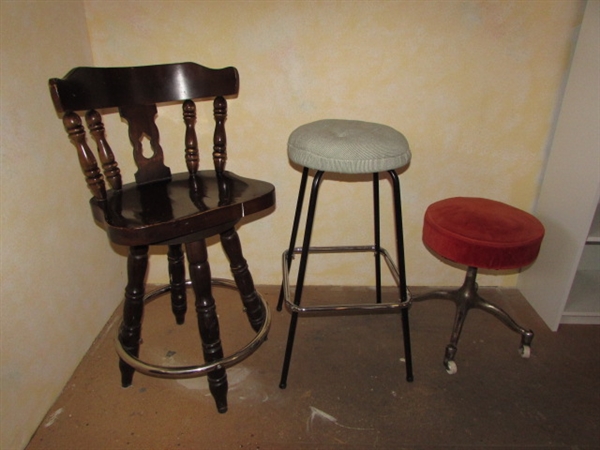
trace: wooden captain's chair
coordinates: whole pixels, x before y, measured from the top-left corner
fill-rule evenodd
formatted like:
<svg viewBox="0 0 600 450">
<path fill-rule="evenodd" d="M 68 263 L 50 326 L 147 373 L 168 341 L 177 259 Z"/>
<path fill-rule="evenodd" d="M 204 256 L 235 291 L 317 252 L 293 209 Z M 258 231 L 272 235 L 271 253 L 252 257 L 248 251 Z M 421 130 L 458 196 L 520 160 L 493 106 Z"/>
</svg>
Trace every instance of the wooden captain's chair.
<svg viewBox="0 0 600 450">
<path fill-rule="evenodd" d="M 111 242 L 129 247 L 128 274 L 123 313 L 118 340 L 122 386 L 131 386 L 134 371 L 166 378 L 187 378 L 206 375 L 219 412 L 227 411 L 227 385 L 226 368 L 242 360 L 256 350 L 266 338 L 270 323 L 269 308 L 255 289 L 235 227 L 241 218 L 272 208 L 276 202 L 274 186 L 266 182 L 240 177 L 225 170 L 227 97 L 236 96 L 239 88 L 238 71 L 232 67 L 215 70 L 191 63 L 137 67 L 99 68 L 77 67 L 60 79 L 50 79 L 49 85 L 53 103 L 76 150 L 87 184 L 93 195 L 90 201 L 94 219 L 107 233 Z M 139 360 L 142 316 L 145 302 L 158 293 L 171 292 L 172 307 L 177 323 L 183 324 L 186 311 L 186 287 L 189 283 L 193 286 L 197 316 L 205 363 L 191 367 L 161 367 Z M 215 302 L 210 286 L 221 283 L 238 290 L 250 324 L 257 334 L 249 344 L 227 357 L 223 354 Z M 187 173 L 172 174 L 165 162 L 156 124 L 157 106 L 175 102 L 182 104 L 182 141 L 179 150 L 187 165 Z M 134 182 L 124 184 L 113 152 L 106 138 L 101 112 L 112 113 L 116 109 L 129 126 L 129 136 L 137 169 Z M 195 127 L 196 105 L 194 99 L 213 100 L 215 122 L 213 156 L 214 169 L 199 170 L 200 155 Z M 149 246 L 163 245 L 168 247 L 170 286 L 147 295 L 144 286 L 147 267 Z M 218 234 L 229 261 L 235 283 L 211 278 L 205 239 Z M 84 112 L 85 122 L 97 149 L 100 166 L 88 144 L 79 112 Z M 186 282 L 183 247 L 188 260 L 191 282 Z M 149 150 L 145 155 L 143 145 L 149 141 Z"/>
</svg>

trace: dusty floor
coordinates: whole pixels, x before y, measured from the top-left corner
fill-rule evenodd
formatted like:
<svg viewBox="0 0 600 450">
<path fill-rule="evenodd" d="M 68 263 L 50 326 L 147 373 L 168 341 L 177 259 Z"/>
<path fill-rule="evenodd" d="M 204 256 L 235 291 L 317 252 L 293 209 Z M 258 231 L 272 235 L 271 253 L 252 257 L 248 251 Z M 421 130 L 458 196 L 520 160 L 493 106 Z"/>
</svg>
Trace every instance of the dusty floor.
<svg viewBox="0 0 600 450">
<path fill-rule="evenodd" d="M 250 358 L 229 370 L 229 412 L 218 415 L 204 379 L 166 380 L 135 374 L 133 387 L 121 389 L 114 345 L 115 321 L 110 323 L 80 365 L 32 439 L 27 450 L 44 449 L 303 449 L 371 448 L 382 449 L 600 449 L 600 326 L 562 326 L 557 334 L 550 331 L 515 289 L 481 288 L 483 295 L 506 309 L 521 324 L 536 331 L 530 360 L 522 359 L 517 352 L 520 337 L 493 318 L 479 311 L 472 311 L 467 320 L 457 355 L 458 374 L 449 376 L 442 367 L 442 360 L 454 314 L 452 302 L 432 301 L 413 305 L 411 316 L 415 382 L 405 382 L 399 315 L 300 318 L 287 390 L 278 387 L 289 316 L 288 311 L 274 312 L 279 288 L 266 286 L 259 289 L 273 309 L 273 322 L 268 341 Z M 167 301 L 159 299 L 148 306 L 145 318 L 143 356 L 156 363 L 189 364 L 199 361 L 197 332 L 192 307 L 185 326 L 175 326 Z M 250 337 L 236 294 L 223 288 L 216 290 L 223 340 L 226 351 Z M 354 297 L 367 291 L 359 289 L 310 289 L 306 298 Z"/>
</svg>

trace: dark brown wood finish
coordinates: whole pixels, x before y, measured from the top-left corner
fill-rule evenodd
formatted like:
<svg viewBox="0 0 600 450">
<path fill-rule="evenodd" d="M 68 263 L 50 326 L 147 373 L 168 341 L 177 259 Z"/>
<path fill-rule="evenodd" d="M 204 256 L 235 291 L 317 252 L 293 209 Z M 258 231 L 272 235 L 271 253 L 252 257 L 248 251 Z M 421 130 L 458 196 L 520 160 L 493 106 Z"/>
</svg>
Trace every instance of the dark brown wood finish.
<svg viewBox="0 0 600 450">
<path fill-rule="evenodd" d="M 186 291 L 185 268 L 185 260 L 181 245 L 176 244 L 174 245 L 169 245 L 168 258 L 169 277 L 171 286 L 171 295 L 172 311 L 176 319 L 177 324 L 183 324 L 185 320 L 185 315 L 187 311 L 187 298 Z"/>
<path fill-rule="evenodd" d="M 227 97 L 236 96 L 240 87 L 236 68 L 211 69 L 192 63 L 153 66 L 108 68 L 81 67 L 72 70 L 63 78 L 48 81 L 55 110 L 62 115 L 64 127 L 76 151 L 86 182 L 93 196 L 90 202 L 94 219 L 107 233 L 112 242 L 130 247 L 128 259 L 128 282 L 125 292 L 123 322 L 119 332 L 119 340 L 126 351 L 133 356 L 139 355 L 149 245 L 167 245 L 172 307 L 177 323 L 183 324 L 186 311 L 185 272 L 183 246 L 188 259 L 205 362 L 213 362 L 223 357 L 215 300 L 212 295 L 210 270 L 205 238 L 219 234 L 252 329 L 258 330 L 265 321 L 265 314 L 244 256 L 235 226 L 241 218 L 274 207 L 276 191 L 270 183 L 242 177 L 226 171 L 227 145 L 225 126 L 227 115 Z M 166 163 L 155 118 L 162 103 L 182 103 L 182 142 L 181 155 L 185 160 L 188 173 L 172 174 Z M 112 113 L 116 109 L 128 125 L 129 136 L 136 165 L 135 182 L 124 184 L 117 160 L 107 140 L 101 113 Z M 196 131 L 196 100 L 211 100 L 215 122 L 212 155 L 214 170 L 199 170 L 201 158 Z M 227 411 L 227 379 L 225 369 L 218 368 L 208 374 L 209 385 L 219 412 Z M 129 386 L 132 382 L 134 369 L 121 360 L 122 385 Z M 89 146 L 81 116 L 83 112 L 99 160 Z"/>
</svg>

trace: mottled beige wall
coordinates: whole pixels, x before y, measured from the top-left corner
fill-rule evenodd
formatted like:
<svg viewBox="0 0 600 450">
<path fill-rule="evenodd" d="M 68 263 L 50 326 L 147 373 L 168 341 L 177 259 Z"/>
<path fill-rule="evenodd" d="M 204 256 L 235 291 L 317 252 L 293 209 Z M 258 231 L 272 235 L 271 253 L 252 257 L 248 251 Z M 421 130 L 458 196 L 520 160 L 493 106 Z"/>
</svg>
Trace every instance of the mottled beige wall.
<svg viewBox="0 0 600 450">
<path fill-rule="evenodd" d="M 75 65 L 92 63 L 82 2 L 1 1 L 1 190 L 0 338 L 1 408 L 0 412 L 1 436 L 0 448 L 10 450 L 22 449 L 67 382 L 73 371 L 121 300 L 125 277 L 123 259 L 108 246 L 106 236 L 94 227 L 87 202 L 89 197 L 74 151 L 52 106 L 47 85 L 49 77 L 64 75 L 66 69 Z"/>
<path fill-rule="evenodd" d="M 91 223 L 84 183 L 58 119 L 54 116 L 46 88 L 47 79 L 79 65 L 131 65 L 192 60 L 214 67 L 234 65 L 241 71 L 240 99 L 230 102 L 230 169 L 270 179 L 278 188 L 278 208 L 271 216 L 241 228 L 247 255 L 258 283 L 279 283 L 279 256 L 287 242 L 300 173 L 288 164 L 285 152 L 287 137 L 294 128 L 309 121 L 329 117 L 369 120 L 389 124 L 407 134 L 415 159 L 403 176 L 409 284 L 457 284 L 460 272 L 434 259 L 420 243 L 420 221 L 427 204 L 450 195 L 481 195 L 503 200 L 529 210 L 534 204 L 554 112 L 581 13 L 580 1 L 426 2 L 350 2 L 38 1 L 1 1 L 1 247 L 1 448 L 22 448 L 86 350 L 120 300 L 124 282 L 122 249 L 108 247 L 104 234 Z M 315 243 L 347 243 L 353 233 L 370 234 L 370 223 L 357 220 L 371 210 L 368 184 L 324 184 Z M 354 260 L 339 266 L 315 258 L 310 282 L 360 285 L 370 281 Z M 165 280 L 161 259 L 154 257 L 150 281 Z M 182 147 L 180 134 L 164 133 L 165 147 Z M 481 284 L 514 284 L 514 278 L 488 277 Z M 126 143 L 126 132 L 111 131 L 111 141 Z M 171 110 L 160 121 L 179 123 L 178 112 Z M 224 262 L 215 244 L 211 257 L 214 262 Z M 342 216 L 341 201 L 348 201 L 350 216 Z M 205 148 L 210 148 L 210 136 L 203 136 Z M 215 263 L 215 275 L 227 273 Z M 208 112 L 199 122 L 210 122 Z M 182 161 L 172 167 L 183 169 Z"/>
<path fill-rule="evenodd" d="M 382 122 L 405 133 L 413 150 L 413 163 L 402 176 L 409 284 L 458 284 L 461 274 L 430 255 L 420 241 L 421 218 L 428 203 L 454 195 L 479 195 L 501 200 L 528 210 L 533 208 L 556 104 L 581 15 L 580 1 L 352 2 L 237 2 L 119 2 L 85 1 L 94 61 L 98 65 L 150 64 L 191 60 L 213 67 L 235 65 L 241 73 L 240 98 L 230 103 L 229 133 L 230 169 L 270 179 L 277 186 L 278 204 L 276 212 L 264 220 L 246 225 L 241 231 L 248 259 L 258 283 L 279 283 L 280 253 L 286 247 L 300 173 L 286 161 L 286 138 L 296 126 L 322 118 L 346 118 Z M 314 243 L 341 244 L 358 241 L 351 237 L 359 232 L 363 240 L 371 231 L 371 197 L 369 185 L 358 183 L 324 184 Z M 367 284 L 372 278 L 361 264 L 372 259 L 350 259 L 344 264 L 334 266 L 332 257 L 312 258 L 310 282 L 326 284 Z M 482 284 L 514 285 L 515 277 L 482 277 Z M 166 280 L 163 262 L 153 260 L 151 280 Z M 220 250 L 216 245 L 211 255 L 215 272 L 221 276 Z M 181 149 L 181 135 L 168 133 L 164 138 Z M 387 216 L 384 222 L 386 232 L 392 224 Z M 180 121 L 175 110 L 171 120 Z M 391 238 L 383 241 L 391 249 Z"/>
</svg>

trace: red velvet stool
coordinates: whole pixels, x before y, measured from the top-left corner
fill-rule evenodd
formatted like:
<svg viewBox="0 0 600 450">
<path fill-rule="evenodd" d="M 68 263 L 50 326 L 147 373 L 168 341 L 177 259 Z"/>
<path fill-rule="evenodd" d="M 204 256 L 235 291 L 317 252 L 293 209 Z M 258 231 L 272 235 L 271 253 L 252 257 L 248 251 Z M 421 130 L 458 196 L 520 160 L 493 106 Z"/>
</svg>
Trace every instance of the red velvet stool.
<svg viewBox="0 0 600 450">
<path fill-rule="evenodd" d="M 459 289 L 451 291 L 434 291 L 412 298 L 413 302 L 434 299 L 443 299 L 455 301 L 456 313 L 450 342 L 446 348 L 444 364 L 449 375 L 456 373 L 457 367 L 454 360 L 461 331 L 469 309 L 477 308 L 492 314 L 513 330 L 521 334 L 520 355 L 527 359 L 530 354 L 530 347 L 534 334 L 518 325 L 504 310 L 488 302 L 478 295 L 476 277 L 479 268 L 497 270 L 522 268 L 534 262 L 538 254 L 545 231 L 540 221 L 526 212 L 500 202 L 482 198 L 457 197 L 439 201 L 429 206 L 425 213 L 423 231 L 423 242 L 431 250 L 446 259 L 468 267 L 464 283 Z"/>
</svg>

